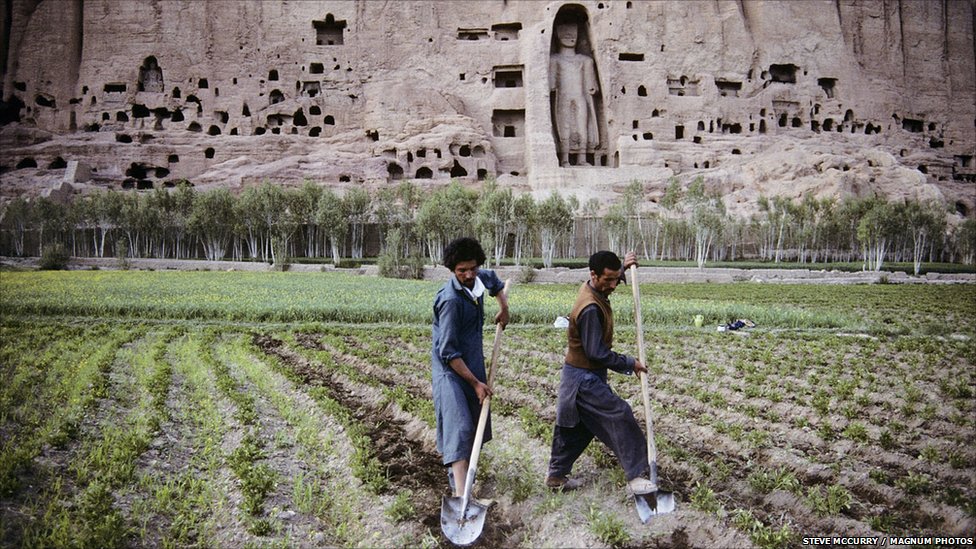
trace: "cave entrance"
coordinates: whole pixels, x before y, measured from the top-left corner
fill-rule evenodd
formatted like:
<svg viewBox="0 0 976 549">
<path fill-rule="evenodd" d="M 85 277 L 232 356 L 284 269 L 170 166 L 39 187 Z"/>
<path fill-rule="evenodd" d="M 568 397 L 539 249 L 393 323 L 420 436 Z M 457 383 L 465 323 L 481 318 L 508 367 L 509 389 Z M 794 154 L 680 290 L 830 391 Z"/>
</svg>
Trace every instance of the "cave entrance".
<svg viewBox="0 0 976 549">
<path fill-rule="evenodd" d="M 330 12 L 323 21 L 313 21 L 313 26 L 316 32 L 316 45 L 341 45 L 345 42 L 343 32 L 347 25 L 346 20 L 336 21 L 333 15 Z"/>
</svg>

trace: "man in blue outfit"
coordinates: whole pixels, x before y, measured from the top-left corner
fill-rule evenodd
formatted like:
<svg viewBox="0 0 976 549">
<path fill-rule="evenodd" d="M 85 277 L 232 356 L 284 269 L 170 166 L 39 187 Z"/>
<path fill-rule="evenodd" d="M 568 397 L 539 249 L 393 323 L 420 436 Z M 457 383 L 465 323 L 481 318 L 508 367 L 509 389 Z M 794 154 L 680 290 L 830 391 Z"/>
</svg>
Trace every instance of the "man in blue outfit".
<svg viewBox="0 0 976 549">
<path fill-rule="evenodd" d="M 580 487 L 580 480 L 568 478 L 573 465 L 595 436 L 611 449 L 623 467 L 630 492 L 645 495 L 658 489 L 645 477 L 648 471 L 647 440 L 629 404 L 613 392 L 607 382 L 607 369 L 627 375 L 635 372 L 639 375 L 646 375 L 647 369 L 638 359 L 611 351 L 614 323 L 609 297 L 625 274 L 618 256 L 610 251 L 598 251 L 589 258 L 590 279 L 581 286 L 569 318 L 567 351 L 561 375 L 551 455 L 546 486 L 555 491 L 569 491 Z M 637 264 L 635 254 L 631 252 L 625 256 L 624 269 Z"/>
<path fill-rule="evenodd" d="M 449 475 L 453 473 L 456 496 L 461 496 L 473 445 L 482 401 L 492 393 L 487 384 L 483 344 L 484 292 L 498 299 L 500 309 L 494 320 L 504 328 L 509 321 L 508 300 L 503 292 L 504 284 L 493 271 L 480 269 L 486 258 L 481 245 L 473 238 L 459 238 L 448 244 L 444 251 L 444 264 L 454 274 L 436 294 L 433 306 L 432 386 L 436 421 L 437 448 L 443 457 L 443 465 L 450 466 Z M 484 443 L 491 439 L 490 416 L 484 434 Z"/>
</svg>

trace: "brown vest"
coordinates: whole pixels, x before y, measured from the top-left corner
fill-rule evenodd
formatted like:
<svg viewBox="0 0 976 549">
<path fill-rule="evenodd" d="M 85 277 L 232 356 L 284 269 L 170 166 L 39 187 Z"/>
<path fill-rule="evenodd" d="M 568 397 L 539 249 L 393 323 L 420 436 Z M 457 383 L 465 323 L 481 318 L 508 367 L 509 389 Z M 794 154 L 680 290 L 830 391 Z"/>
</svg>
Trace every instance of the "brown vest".
<svg viewBox="0 0 976 549">
<path fill-rule="evenodd" d="M 600 296 L 590 287 L 588 282 L 584 282 L 579 291 L 574 305 L 569 317 L 568 340 L 568 346 L 565 359 L 565 363 L 578 368 L 594 370 L 603 367 L 591 362 L 587 357 L 583 348 L 577 323 L 578 316 L 588 305 L 595 304 L 600 310 L 604 319 L 603 326 L 603 341 L 608 348 L 612 348 L 613 334 L 613 316 L 609 301 Z"/>
</svg>

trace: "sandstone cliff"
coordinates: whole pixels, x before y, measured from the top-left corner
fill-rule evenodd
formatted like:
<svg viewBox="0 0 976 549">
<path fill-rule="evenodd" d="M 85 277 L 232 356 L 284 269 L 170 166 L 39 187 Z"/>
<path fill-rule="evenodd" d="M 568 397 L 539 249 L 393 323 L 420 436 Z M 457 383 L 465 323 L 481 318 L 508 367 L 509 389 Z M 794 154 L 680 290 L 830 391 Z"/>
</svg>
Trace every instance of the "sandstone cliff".
<svg viewBox="0 0 976 549">
<path fill-rule="evenodd" d="M 668 178 L 702 175 L 733 212 L 751 212 L 759 194 L 941 198 L 963 216 L 976 213 L 976 73 L 973 0 L 645 1 L 614 0 L 566 2 L 498 0 L 288 2 L 264 0 L 218 1 L 11 0 L 2 15 L 1 198 L 109 187 L 145 189 L 186 179 L 198 187 L 250 185 L 265 180 L 294 184 L 307 179 L 326 185 L 380 187 L 404 178 L 436 185 L 455 177 L 472 185 L 491 176 L 521 192 L 547 193 L 552 189 L 607 201 L 634 178 L 648 183 L 648 207 L 662 194 Z M 575 145 L 559 135 L 552 107 L 555 95 L 551 79 L 557 19 L 578 28 L 577 44 L 563 52 L 592 59 L 597 84 L 580 97 L 589 102 L 599 140 Z M 578 151 L 561 167 L 560 150 Z"/>
</svg>

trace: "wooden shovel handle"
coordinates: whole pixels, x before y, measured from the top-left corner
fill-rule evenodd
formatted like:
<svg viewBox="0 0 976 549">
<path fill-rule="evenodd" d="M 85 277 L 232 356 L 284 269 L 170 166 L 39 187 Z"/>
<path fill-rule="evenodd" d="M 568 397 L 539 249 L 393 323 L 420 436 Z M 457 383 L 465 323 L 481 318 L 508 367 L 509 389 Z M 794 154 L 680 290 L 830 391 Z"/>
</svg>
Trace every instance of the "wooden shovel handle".
<svg viewBox="0 0 976 549">
<path fill-rule="evenodd" d="M 637 266 L 633 264 L 630 268 L 631 279 L 630 283 L 632 287 L 635 312 L 635 320 L 639 362 L 648 368 L 644 339 L 639 282 L 637 276 Z M 653 436 L 653 428 L 647 375 L 639 375 L 646 421 L 648 459 L 652 469 L 651 474 L 656 477 L 656 447 Z M 656 482 L 656 478 L 651 478 L 652 482 Z"/>
<path fill-rule="evenodd" d="M 483 401 L 477 427 L 476 434 L 469 462 L 468 473 L 468 477 L 471 478 L 476 470 L 485 431 L 490 404 L 491 396 L 487 396 Z M 493 378 L 500 352 L 501 338 L 503 327 L 499 324 L 496 329 L 492 353 L 487 379 L 487 384 L 490 390 L 493 386 Z M 468 496 L 469 498 L 470 483 L 466 481 L 464 497 L 464 505 L 466 506 Z M 502 291 L 506 296 L 510 287 L 511 281 L 507 280 Z"/>
</svg>

